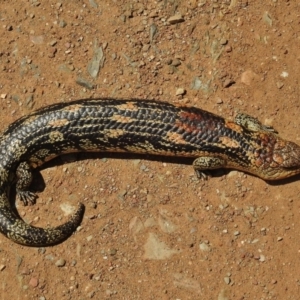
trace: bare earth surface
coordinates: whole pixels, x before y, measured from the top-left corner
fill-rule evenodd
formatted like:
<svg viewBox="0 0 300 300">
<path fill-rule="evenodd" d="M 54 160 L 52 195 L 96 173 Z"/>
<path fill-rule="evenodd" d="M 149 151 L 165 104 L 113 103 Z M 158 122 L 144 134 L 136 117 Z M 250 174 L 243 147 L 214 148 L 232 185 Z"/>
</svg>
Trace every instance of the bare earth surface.
<svg viewBox="0 0 300 300">
<path fill-rule="evenodd" d="M 85 203 L 86 211 L 82 224 L 75 234 L 60 245 L 46 248 L 31 248 L 18 245 L 0 235 L 0 299 L 212 299 L 299 299 L 300 281 L 300 198 L 299 177 L 271 184 L 250 175 L 235 171 L 216 171 L 208 181 L 197 180 L 190 161 L 157 159 L 152 157 L 102 154 L 73 154 L 55 160 L 42 168 L 33 184 L 39 195 L 36 205 L 25 207 L 17 201 L 17 207 L 22 218 L 33 225 L 43 227 L 58 225 L 66 221 L 68 212 L 79 202 Z M 299 143 L 300 114 L 299 87 L 300 70 L 299 41 L 300 5 L 295 1 L 282 0 L 252 1 L 241 0 L 139 1 L 112 0 L 68 1 L 12 1 L 2 1 L 0 8 L 0 79 L 0 122 L 2 131 L 16 119 L 40 107 L 54 103 L 92 97 L 108 97 L 153 99 L 196 106 L 232 119 L 237 111 L 245 112 L 276 128 L 281 136 Z"/>
</svg>

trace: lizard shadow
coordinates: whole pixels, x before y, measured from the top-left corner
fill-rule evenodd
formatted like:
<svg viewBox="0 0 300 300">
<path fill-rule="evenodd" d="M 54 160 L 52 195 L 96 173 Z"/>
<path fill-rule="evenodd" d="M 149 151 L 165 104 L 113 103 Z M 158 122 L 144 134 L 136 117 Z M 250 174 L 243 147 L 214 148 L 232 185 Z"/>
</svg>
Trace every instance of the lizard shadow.
<svg viewBox="0 0 300 300">
<path fill-rule="evenodd" d="M 103 153 L 99 152 L 82 152 L 62 155 L 55 158 L 50 161 L 43 164 L 42 166 L 32 170 L 33 176 L 33 180 L 31 184 L 29 189 L 37 195 L 45 190 L 46 184 L 42 175 L 41 171 L 52 167 L 66 165 L 70 162 L 78 161 L 82 161 L 96 159 L 103 159 L 105 158 L 109 159 L 136 160 L 138 159 L 143 160 L 160 162 L 165 163 L 169 163 L 181 165 L 185 165 L 193 169 L 192 165 L 194 160 L 193 158 L 178 157 L 174 157 L 166 156 L 129 153 L 115 153 L 107 152 Z M 275 186 L 284 185 L 300 180 L 300 174 L 288 178 L 274 181 L 265 181 L 268 185 Z M 228 174 L 233 169 L 218 169 L 214 170 L 209 170 L 207 174 L 211 175 L 214 179 Z M 14 185 L 11 190 L 10 197 L 12 208 L 19 217 L 19 215 L 16 206 L 16 190 Z M 248 173 L 249 175 L 254 176 L 254 175 Z"/>
<path fill-rule="evenodd" d="M 155 155 L 128 153 L 98 152 L 78 152 L 80 153 L 65 154 L 57 157 L 37 168 L 33 170 L 33 181 L 30 187 L 30 190 L 38 193 L 43 192 L 46 186 L 45 182 L 42 176 L 41 171 L 52 167 L 66 165 L 71 162 L 75 162 L 97 159 L 105 159 L 128 160 L 135 160 L 139 159 L 141 160 L 175 164 L 182 165 L 189 167 L 193 170 L 193 164 L 194 158 L 178 157 Z M 266 183 L 272 186 L 276 186 L 285 185 L 300 180 L 300 173 L 291 177 L 283 179 L 273 181 L 269 180 L 265 180 Z M 228 175 L 233 169 L 218 169 L 206 171 L 212 178 L 216 178 L 221 177 L 224 175 Z M 256 176 L 252 174 L 245 172 L 247 174 L 251 176 Z"/>
</svg>

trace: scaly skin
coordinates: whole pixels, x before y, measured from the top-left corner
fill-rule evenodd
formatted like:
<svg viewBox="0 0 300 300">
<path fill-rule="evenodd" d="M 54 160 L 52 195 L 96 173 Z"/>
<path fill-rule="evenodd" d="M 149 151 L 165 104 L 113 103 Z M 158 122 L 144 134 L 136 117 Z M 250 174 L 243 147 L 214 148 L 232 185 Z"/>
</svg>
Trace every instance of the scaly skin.
<svg viewBox="0 0 300 300">
<path fill-rule="evenodd" d="M 86 151 L 143 153 L 147 154 L 195 158 L 194 167 L 199 176 L 204 176 L 202 172 L 209 169 L 224 168 L 231 168 L 241 170 L 255 175 L 267 180 L 275 180 L 285 178 L 300 173 L 300 147 L 294 143 L 282 139 L 275 133 L 250 117 L 237 118 L 235 122 L 229 121 L 213 114 L 193 107 L 179 107 L 164 102 L 137 100 L 91 99 L 53 105 L 36 111 L 12 123 L 0 138 L 0 232 L 15 242 L 30 246 L 46 246 L 58 243 L 64 240 L 72 234 L 81 221 L 84 209 L 82 203 L 70 221 L 58 227 L 46 229 L 33 227 L 27 224 L 14 213 L 9 202 L 9 189 L 17 179 L 17 190 L 24 203 L 33 201 L 34 195 L 26 190 L 31 181 L 30 168 L 34 168 L 59 155 L 72 152 L 82 152 Z"/>
</svg>

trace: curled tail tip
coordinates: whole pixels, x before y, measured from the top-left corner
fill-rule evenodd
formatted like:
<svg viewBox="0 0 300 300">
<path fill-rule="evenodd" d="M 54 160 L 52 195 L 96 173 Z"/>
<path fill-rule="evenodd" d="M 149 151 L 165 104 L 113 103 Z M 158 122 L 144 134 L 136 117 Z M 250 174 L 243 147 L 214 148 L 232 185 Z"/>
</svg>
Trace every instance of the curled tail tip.
<svg viewBox="0 0 300 300">
<path fill-rule="evenodd" d="M 77 209 L 75 213 L 72 216 L 69 222 L 71 221 L 75 224 L 74 225 L 77 223 L 78 225 L 77 224 L 76 228 L 79 224 L 82 220 L 84 213 L 85 209 L 85 205 L 84 207 L 83 203 L 78 203 Z"/>
<path fill-rule="evenodd" d="M 53 239 L 49 238 L 49 245 L 57 244 L 63 241 L 76 231 L 77 228 L 80 224 L 83 218 L 85 207 L 82 203 L 79 203 L 76 211 L 67 222 L 54 228 L 48 230 L 53 230 L 53 236 L 50 231 L 50 236 L 52 235 Z"/>
<path fill-rule="evenodd" d="M 62 242 L 68 238 L 74 233 L 76 229 L 80 224 L 82 220 L 85 209 L 84 205 L 81 203 L 79 203 L 78 208 L 72 216 L 67 222 L 56 227 L 48 228 L 41 228 L 30 225 L 19 219 L 14 216 L 10 215 L 10 222 L 14 224 L 11 227 L 10 231 L 4 232 L 8 238 L 19 244 L 27 246 L 36 247 L 44 247 L 56 245 Z"/>
<path fill-rule="evenodd" d="M 28 246 L 51 246 L 56 245 L 64 241 L 72 235 L 80 224 L 84 215 L 85 207 L 82 203 L 79 203 L 76 211 L 67 222 L 56 227 L 47 229 L 37 228 L 42 230 L 41 238 L 39 242 L 38 240 L 36 245 L 33 244 Z"/>
</svg>

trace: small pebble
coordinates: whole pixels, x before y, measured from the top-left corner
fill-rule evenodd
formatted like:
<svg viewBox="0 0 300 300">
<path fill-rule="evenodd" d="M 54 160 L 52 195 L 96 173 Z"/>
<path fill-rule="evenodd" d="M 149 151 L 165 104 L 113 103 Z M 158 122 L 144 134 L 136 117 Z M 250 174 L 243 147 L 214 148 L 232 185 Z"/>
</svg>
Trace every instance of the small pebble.
<svg viewBox="0 0 300 300">
<path fill-rule="evenodd" d="M 140 170 L 143 171 L 147 172 L 148 170 L 147 166 L 143 164 L 143 165 L 140 166 Z"/>
<path fill-rule="evenodd" d="M 179 23 L 184 22 L 184 20 L 181 14 L 177 14 L 173 16 L 172 16 L 167 20 L 169 24 L 175 24 Z"/>
<path fill-rule="evenodd" d="M 55 264 L 57 267 L 61 267 L 65 266 L 66 262 L 66 260 L 62 259 L 60 259 L 56 261 Z"/>
<path fill-rule="evenodd" d="M 26 268 L 25 268 L 21 270 L 20 273 L 22 275 L 29 275 L 30 274 L 30 270 Z"/>
<path fill-rule="evenodd" d="M 38 279 L 34 277 L 32 277 L 29 282 L 29 285 L 33 287 L 37 287 L 39 283 Z"/>
<path fill-rule="evenodd" d="M 178 88 L 176 91 L 176 96 L 180 95 L 184 95 L 186 91 L 184 88 Z"/>
<path fill-rule="evenodd" d="M 93 236 L 91 235 L 86 238 L 86 239 L 89 243 L 93 238 Z"/>
<path fill-rule="evenodd" d="M 158 30 L 156 24 L 152 23 L 150 26 L 150 41 L 152 42 L 154 38 L 157 33 Z"/>
<path fill-rule="evenodd" d="M 277 280 L 273 279 L 271 281 L 272 284 L 276 284 L 277 282 Z"/>
<path fill-rule="evenodd" d="M 54 46 L 58 43 L 57 42 L 56 40 L 52 40 L 49 44 L 50 46 Z"/>
<path fill-rule="evenodd" d="M 181 61 L 180 60 L 176 58 L 177 59 L 172 60 L 171 65 L 176 67 L 180 65 L 181 65 Z"/>
<path fill-rule="evenodd" d="M 169 65 L 171 65 L 173 61 L 172 62 L 172 58 L 171 60 L 170 58 L 166 60 L 166 64 Z M 300 57 L 299 60 L 300 62 Z"/>
<path fill-rule="evenodd" d="M 39 249 L 38 247 L 38 253 L 41 254 L 45 254 L 46 253 L 46 249 L 44 247 L 40 247 Z"/>
<path fill-rule="evenodd" d="M 32 35 L 29 37 L 31 42 L 35 44 L 43 44 L 44 40 L 44 36 L 43 35 L 37 36 Z"/>
<path fill-rule="evenodd" d="M 222 45 L 226 45 L 228 43 L 227 39 L 223 38 L 220 40 L 220 44 Z"/>
<path fill-rule="evenodd" d="M 48 255 L 47 256 L 46 254 L 45 259 L 52 261 L 54 261 L 54 256 L 50 254 Z"/>
<path fill-rule="evenodd" d="M 86 88 L 90 90 L 91 90 L 95 87 L 94 86 L 92 83 L 85 79 L 81 77 L 77 77 L 76 82 L 77 84 Z"/>
<path fill-rule="evenodd" d="M 117 251 L 117 249 L 113 248 L 109 250 L 109 254 L 112 256 L 116 255 Z"/>
<path fill-rule="evenodd" d="M 89 0 L 90 4 L 93 8 L 98 8 L 98 4 L 93 0 Z"/>
<path fill-rule="evenodd" d="M 210 252 L 210 248 L 211 249 L 209 245 L 203 242 L 202 243 L 201 242 L 199 246 L 200 250 L 208 252 L 209 250 Z"/>
<path fill-rule="evenodd" d="M 143 44 L 142 51 L 144 52 L 148 51 L 150 47 L 150 45 L 149 44 L 145 44 L 144 46 Z"/>
<path fill-rule="evenodd" d="M 66 27 L 67 23 L 63 20 L 62 19 L 59 23 L 59 27 L 63 28 Z"/>
<path fill-rule="evenodd" d="M 241 76 L 241 82 L 245 84 L 246 85 L 250 86 L 256 78 L 257 79 L 258 79 L 258 75 L 252 71 L 250 70 L 246 70 L 248 71 L 243 72 Z"/>
<path fill-rule="evenodd" d="M 228 79 L 225 80 L 223 84 L 223 87 L 226 88 L 230 87 L 231 85 L 235 83 L 234 81 L 228 78 Z"/>
<path fill-rule="evenodd" d="M 6 267 L 6 266 L 2 264 L 1 266 L 0 264 L 0 271 L 3 271 Z"/>
<path fill-rule="evenodd" d="M 265 256 L 261 254 L 259 257 L 259 261 L 262 262 L 266 261 L 265 260 Z"/>
<path fill-rule="evenodd" d="M 284 83 L 280 81 L 276 82 L 276 85 L 278 89 L 281 89 L 284 85 Z"/>
<path fill-rule="evenodd" d="M 93 298 L 95 294 L 95 293 L 96 292 L 92 291 L 88 293 L 88 297 L 91 298 Z"/>
<path fill-rule="evenodd" d="M 232 52 L 232 47 L 228 45 L 226 45 L 225 50 L 227 53 Z"/>
<path fill-rule="evenodd" d="M 231 280 L 230 277 L 226 277 L 228 276 L 224 277 L 224 281 L 226 284 L 230 284 Z"/>
<path fill-rule="evenodd" d="M 76 260 L 72 260 L 71 262 L 71 266 L 76 266 L 77 262 Z"/>
<path fill-rule="evenodd" d="M 57 48 L 50 48 L 48 51 L 48 57 L 50 58 L 54 58 L 56 53 L 57 53 Z"/>
</svg>

